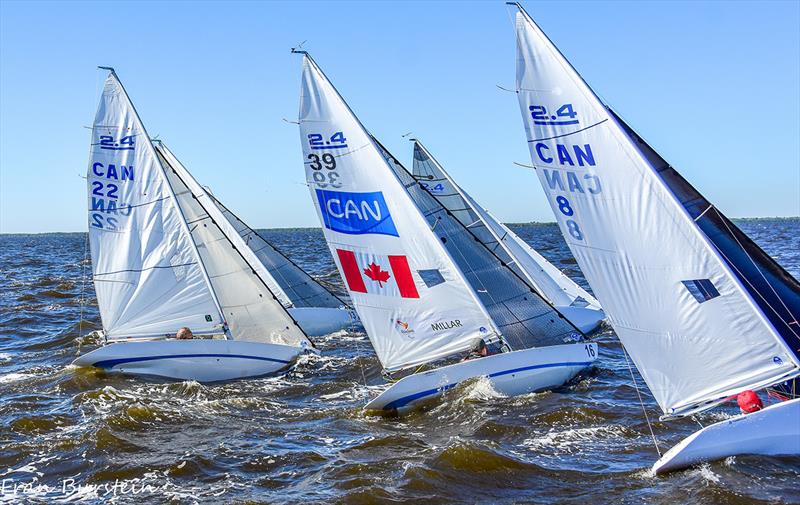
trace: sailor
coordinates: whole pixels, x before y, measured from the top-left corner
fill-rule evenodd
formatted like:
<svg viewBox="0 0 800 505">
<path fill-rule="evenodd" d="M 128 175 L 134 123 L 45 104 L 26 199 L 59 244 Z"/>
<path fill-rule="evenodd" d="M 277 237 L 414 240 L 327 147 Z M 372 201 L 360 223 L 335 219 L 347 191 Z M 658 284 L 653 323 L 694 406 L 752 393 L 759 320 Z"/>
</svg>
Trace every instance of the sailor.
<svg viewBox="0 0 800 505">
<path fill-rule="evenodd" d="M 485 342 L 482 338 L 474 338 L 469 353 L 462 361 L 489 356 L 491 354 Z"/>
<path fill-rule="evenodd" d="M 180 340 L 184 340 L 193 339 L 194 337 L 192 331 L 187 327 L 181 327 L 176 334 L 176 339 Z"/>
<path fill-rule="evenodd" d="M 751 390 L 747 390 L 740 393 L 737 397 L 737 402 L 742 412 L 747 414 L 759 411 L 763 408 L 763 403 L 757 394 Z"/>
</svg>

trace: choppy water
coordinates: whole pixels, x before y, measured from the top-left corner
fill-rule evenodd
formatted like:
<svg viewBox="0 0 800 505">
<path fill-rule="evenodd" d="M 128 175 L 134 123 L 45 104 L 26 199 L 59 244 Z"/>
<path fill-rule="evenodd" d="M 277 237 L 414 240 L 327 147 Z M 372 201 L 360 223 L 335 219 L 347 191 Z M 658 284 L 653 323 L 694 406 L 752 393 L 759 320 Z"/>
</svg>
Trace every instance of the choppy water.
<svg viewBox="0 0 800 505">
<path fill-rule="evenodd" d="M 372 503 L 376 502 L 553 503 L 800 503 L 800 460 L 789 458 L 738 457 L 656 479 L 646 472 L 657 456 L 617 339 L 609 329 L 597 337 L 603 348 L 596 369 L 557 391 L 512 398 L 500 397 L 480 381 L 454 389 L 434 409 L 395 420 L 363 416 L 360 408 L 380 387 L 379 365 L 364 334 L 343 334 L 320 339 L 324 356 L 303 362 L 289 376 L 210 385 L 187 382 L 175 383 L 110 376 L 67 367 L 78 351 L 81 334 L 100 327 L 91 284 L 86 286 L 87 307 L 83 310 L 84 330 L 79 329 L 85 234 L 0 235 L 0 458 L 1 502 L 116 499 L 122 502 L 311 502 Z M 795 276 L 800 275 L 800 219 L 741 221 L 742 228 Z M 313 274 L 341 285 L 319 230 L 271 230 L 265 234 Z M 550 260 L 586 286 L 555 225 L 527 225 L 514 228 Z M 692 420 L 654 424 L 660 446 L 667 448 L 699 427 Z M 711 423 L 735 412 L 734 406 L 698 416 L 701 423 Z M 658 418 L 655 404 L 647 394 L 644 399 L 651 418 Z M 85 342 L 84 352 L 96 344 Z"/>
</svg>

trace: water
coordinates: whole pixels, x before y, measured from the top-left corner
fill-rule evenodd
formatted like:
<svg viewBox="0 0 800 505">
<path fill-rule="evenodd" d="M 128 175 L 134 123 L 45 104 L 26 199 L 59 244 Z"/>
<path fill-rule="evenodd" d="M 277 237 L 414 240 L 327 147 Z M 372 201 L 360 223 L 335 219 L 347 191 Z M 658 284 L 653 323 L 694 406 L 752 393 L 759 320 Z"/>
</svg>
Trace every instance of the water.
<svg viewBox="0 0 800 505">
<path fill-rule="evenodd" d="M 359 408 L 380 389 L 379 365 L 364 334 L 342 334 L 319 339 L 324 356 L 307 360 L 288 376 L 211 385 L 115 377 L 68 367 L 75 355 L 97 345 L 80 335 L 100 327 L 92 286 L 86 285 L 85 327 L 79 328 L 85 234 L 0 235 L 0 458 L 1 502 L 72 500 L 98 501 L 114 497 L 125 503 L 249 502 L 288 503 L 460 502 L 593 503 L 800 503 L 800 460 L 789 458 L 738 457 L 657 478 L 646 472 L 657 456 L 619 344 L 609 328 L 600 333 L 601 357 L 595 369 L 556 391 L 505 399 L 480 380 L 456 388 L 434 409 L 397 419 L 365 417 Z M 742 228 L 796 277 L 800 274 L 800 219 L 740 221 Z M 342 288 L 319 230 L 270 230 L 264 233 L 304 268 Z M 526 225 L 513 228 L 556 265 L 586 286 L 555 225 Z M 660 445 L 666 449 L 698 428 L 694 421 L 653 424 Z M 705 425 L 737 412 L 733 406 L 698 416 Z M 652 418 L 657 418 L 657 406 L 645 391 L 645 405 Z"/>
</svg>

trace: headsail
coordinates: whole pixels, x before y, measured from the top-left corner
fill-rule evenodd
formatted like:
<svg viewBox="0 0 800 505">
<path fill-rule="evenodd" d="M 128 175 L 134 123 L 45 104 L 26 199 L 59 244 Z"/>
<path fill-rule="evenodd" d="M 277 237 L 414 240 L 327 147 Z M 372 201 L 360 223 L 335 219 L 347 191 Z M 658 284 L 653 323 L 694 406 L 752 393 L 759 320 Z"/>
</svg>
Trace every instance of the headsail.
<svg viewBox="0 0 800 505">
<path fill-rule="evenodd" d="M 174 333 L 185 325 L 198 334 L 221 333 L 224 321 L 209 285 L 196 250 L 148 136 L 130 100 L 115 73 L 111 71 L 106 80 L 93 127 L 88 176 L 88 207 L 89 235 L 94 281 L 103 327 L 109 339 L 161 337 Z"/>
<path fill-rule="evenodd" d="M 211 199 L 268 271 L 288 298 L 289 306 L 297 308 L 316 307 L 337 308 L 347 306 L 345 302 L 329 291 L 300 267 L 293 262 L 256 231 L 250 227 L 223 204 L 213 194 L 208 193 Z"/>
<path fill-rule="evenodd" d="M 475 292 L 507 344 L 514 350 L 561 344 L 578 341 L 583 336 L 579 329 L 573 326 L 530 285 L 523 278 L 508 267 L 512 261 L 503 248 L 489 249 L 474 232 L 475 226 L 469 227 L 463 224 L 407 171 L 383 146 L 375 140 L 385 158 L 413 201 L 462 273 L 465 279 Z"/>
<path fill-rule="evenodd" d="M 631 137 L 632 133 L 610 112 L 521 7 L 517 17 L 517 90 L 532 159 L 563 234 L 617 333 L 665 414 L 682 415 L 706 408 L 743 389 L 762 387 L 798 373 L 800 361 L 787 343 L 777 321 L 768 316 L 750 289 L 742 284 L 755 274 L 782 280 L 778 296 L 770 299 L 797 308 L 797 291 L 785 275 L 773 267 L 768 273 L 764 258 L 745 246 L 739 257 L 753 259 L 753 269 L 743 270 L 742 263 L 725 259 L 735 240 L 723 246 L 722 233 L 705 226 L 701 212 L 717 212 L 707 206 L 698 213 L 692 210 L 689 195 L 671 167 L 668 172 Z M 733 232 L 726 237 L 743 237 Z M 742 275 L 733 272 L 741 267 Z"/>
<path fill-rule="evenodd" d="M 532 248 L 523 240 L 481 206 L 455 182 L 441 165 L 419 141 L 415 139 L 413 163 L 413 174 L 444 207 L 479 239 L 484 246 L 500 255 L 506 260 L 507 265 L 523 278 L 554 306 L 580 306 L 600 310 L 600 305 L 593 297 Z"/>
<path fill-rule="evenodd" d="M 333 256 L 349 290 L 354 305 L 384 368 L 395 370 L 439 359 L 467 349 L 473 337 L 497 338 L 491 320 L 460 272 L 383 158 L 369 135 L 327 78 L 309 56 L 305 54 L 301 89 L 300 132 L 307 177 L 311 194 Z"/>
<path fill-rule="evenodd" d="M 281 298 L 286 296 L 235 229 L 212 202 L 208 194 L 162 142 L 158 144 L 157 152 L 176 197 L 185 217 L 200 256 L 225 317 L 231 335 L 237 340 L 274 343 L 298 346 L 310 343 L 302 330 L 284 308 Z"/>
</svg>

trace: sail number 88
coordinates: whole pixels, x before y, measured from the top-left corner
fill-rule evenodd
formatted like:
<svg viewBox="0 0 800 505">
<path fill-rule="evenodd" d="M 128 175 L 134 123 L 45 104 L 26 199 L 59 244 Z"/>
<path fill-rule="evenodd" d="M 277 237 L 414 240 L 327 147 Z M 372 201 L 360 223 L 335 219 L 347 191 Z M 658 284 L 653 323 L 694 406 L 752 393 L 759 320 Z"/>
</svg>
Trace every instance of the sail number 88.
<svg viewBox="0 0 800 505">
<path fill-rule="evenodd" d="M 563 196 L 557 196 L 556 201 L 560 212 L 565 216 L 570 217 L 574 215 L 574 210 L 571 206 L 567 198 Z M 583 240 L 583 234 L 577 222 L 572 219 L 566 219 L 565 222 L 569 233 L 575 240 Z"/>
</svg>

